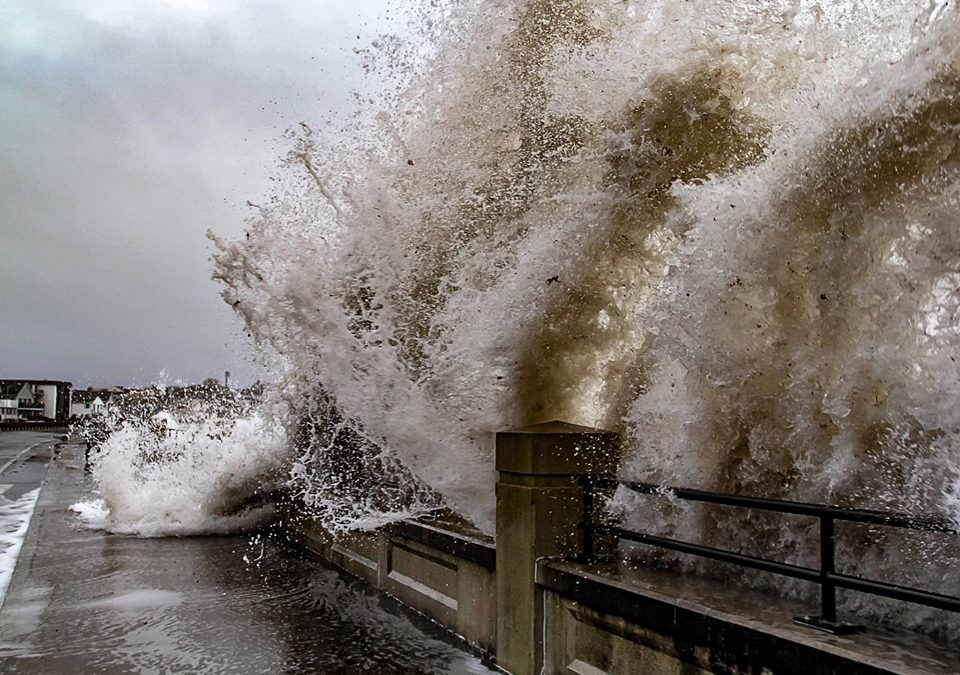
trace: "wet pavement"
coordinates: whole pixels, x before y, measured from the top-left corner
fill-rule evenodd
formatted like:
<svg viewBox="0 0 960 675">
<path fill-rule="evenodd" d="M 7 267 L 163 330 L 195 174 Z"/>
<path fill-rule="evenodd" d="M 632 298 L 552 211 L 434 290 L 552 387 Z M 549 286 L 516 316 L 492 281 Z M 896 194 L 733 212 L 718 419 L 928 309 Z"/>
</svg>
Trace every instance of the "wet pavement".
<svg viewBox="0 0 960 675">
<path fill-rule="evenodd" d="M 60 435 L 47 432 L 23 431 L 4 431 L 0 436 L 0 604 L 2 602 L 9 584 L 36 502 L 40 486 L 46 474 L 48 464 L 54 453 L 54 446 L 60 439 Z"/>
<path fill-rule="evenodd" d="M 53 445 L 64 435 L 58 432 L 16 431 L 0 432 L 0 495 L 10 500 L 17 500 L 24 494 L 39 487 L 46 473 L 47 465 L 53 455 Z"/>
<path fill-rule="evenodd" d="M 142 539 L 111 535 L 82 529 L 68 507 L 90 496 L 91 486 L 82 469 L 82 454 L 75 447 L 51 463 L 18 564 L 0 614 L 0 673 L 335 673 L 493 673 L 448 634 L 356 580 L 305 557 L 298 550 L 268 536 L 204 537 L 173 539 Z"/>
</svg>

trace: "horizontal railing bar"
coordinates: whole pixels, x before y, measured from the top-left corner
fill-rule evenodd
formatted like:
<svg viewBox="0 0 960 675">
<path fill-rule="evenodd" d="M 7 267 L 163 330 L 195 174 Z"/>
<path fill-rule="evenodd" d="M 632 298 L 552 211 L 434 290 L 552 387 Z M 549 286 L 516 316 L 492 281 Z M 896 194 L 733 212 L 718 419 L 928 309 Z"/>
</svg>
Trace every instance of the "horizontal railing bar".
<svg viewBox="0 0 960 675">
<path fill-rule="evenodd" d="M 803 580 L 818 583 L 822 580 L 819 570 L 745 555 L 697 544 L 632 531 L 614 526 L 594 525 L 591 529 L 597 532 L 615 535 L 620 538 L 643 544 L 659 547 L 730 563 L 762 571 L 770 572 Z"/>
<path fill-rule="evenodd" d="M 826 578 L 834 582 L 836 586 L 848 589 L 886 597 L 893 599 L 911 602 L 939 609 L 956 612 L 960 612 L 960 598 L 922 590 L 905 587 L 893 584 L 834 573 L 829 573 Z"/>
<path fill-rule="evenodd" d="M 639 493 L 678 497 L 685 500 L 704 502 L 727 506 L 739 507 L 813 517 L 831 517 L 837 520 L 951 534 L 960 534 L 960 529 L 948 520 L 929 516 L 916 516 L 900 513 L 846 508 L 802 502 L 725 494 L 686 488 L 670 487 L 641 482 L 591 478 L 592 485 L 600 487 L 613 487 L 621 485 Z"/>
<path fill-rule="evenodd" d="M 596 532 L 613 535 L 621 539 L 693 555 L 820 584 L 826 579 L 845 589 L 863 592 L 949 611 L 960 612 L 960 598 L 903 586 L 836 573 L 829 573 L 823 576 L 815 569 L 774 561 L 683 541 L 637 532 L 614 526 L 594 525 L 589 528 Z"/>
</svg>

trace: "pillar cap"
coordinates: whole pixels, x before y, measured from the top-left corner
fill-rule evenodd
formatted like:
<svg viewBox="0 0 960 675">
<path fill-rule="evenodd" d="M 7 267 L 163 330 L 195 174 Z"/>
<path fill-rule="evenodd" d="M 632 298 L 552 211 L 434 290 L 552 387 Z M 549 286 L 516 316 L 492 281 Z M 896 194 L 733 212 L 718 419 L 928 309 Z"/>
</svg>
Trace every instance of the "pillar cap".
<svg viewBox="0 0 960 675">
<path fill-rule="evenodd" d="M 552 420 L 546 422 L 500 431 L 499 434 L 558 434 L 577 433 L 600 434 L 614 434 L 616 433 L 592 427 L 580 425 L 559 420 Z"/>
<path fill-rule="evenodd" d="M 591 475 L 610 476 L 616 474 L 620 458 L 620 438 L 618 433 L 570 423 L 559 420 L 497 432 L 496 437 L 496 467 L 497 471 L 535 475 Z"/>
</svg>

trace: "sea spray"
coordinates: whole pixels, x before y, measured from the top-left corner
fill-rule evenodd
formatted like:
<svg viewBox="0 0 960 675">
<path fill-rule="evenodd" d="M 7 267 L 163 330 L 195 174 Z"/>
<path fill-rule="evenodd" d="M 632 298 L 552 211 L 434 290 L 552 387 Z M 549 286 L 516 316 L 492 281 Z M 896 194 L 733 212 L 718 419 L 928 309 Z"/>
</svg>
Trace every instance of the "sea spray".
<svg viewBox="0 0 960 675">
<path fill-rule="evenodd" d="M 216 276 L 255 340 L 283 364 L 288 429 L 302 429 L 295 479 L 339 528 L 349 526 L 353 491 L 339 490 L 341 456 L 358 458 L 409 487 L 405 497 L 381 502 L 393 513 L 432 507 L 431 492 L 490 532 L 493 522 L 492 431 L 555 418 L 621 430 L 628 444 L 623 476 L 717 490 L 957 517 L 960 270 L 960 125 L 957 9 L 945 2 L 781 2 L 719 3 L 502 0 L 434 3 L 420 33 L 383 42 L 394 88 L 370 100 L 335 139 L 307 126 L 297 133 L 277 198 L 258 211 L 242 241 L 217 243 Z M 788 562 L 805 562 L 814 551 L 812 527 L 755 519 L 750 526 L 716 511 L 668 506 L 659 517 L 621 493 L 623 514 L 689 539 L 778 548 Z M 840 543 L 846 557 L 863 556 L 869 575 L 899 574 L 938 589 L 957 583 L 946 561 L 956 558 L 955 544 L 856 532 Z M 931 623 L 919 610 L 907 621 Z"/>
<path fill-rule="evenodd" d="M 99 497 L 73 505 L 72 509 L 87 526 L 111 532 L 146 537 L 218 534 L 249 530 L 268 523 L 275 513 L 270 495 L 284 483 L 290 460 L 286 434 L 275 416 L 266 417 L 261 411 L 248 408 L 240 415 L 227 414 L 223 407 L 234 408 L 235 398 L 230 395 L 217 414 L 206 404 L 202 413 L 155 411 L 145 416 L 134 415 L 135 405 L 129 401 L 124 413 L 114 413 L 111 432 L 90 453 L 90 465 Z"/>
<path fill-rule="evenodd" d="M 662 319 L 651 332 L 642 392 L 632 404 L 626 430 L 643 449 L 624 466 L 625 474 L 666 483 L 699 486 L 719 490 L 958 518 L 951 495 L 960 462 L 960 420 L 954 411 L 958 392 L 956 274 L 960 244 L 956 225 L 960 209 L 960 84 L 956 51 L 949 32 L 956 30 L 955 16 L 899 62 L 864 67 L 859 84 L 842 100 L 831 98 L 828 115 L 813 114 L 804 132 L 768 142 L 768 159 L 754 171 L 698 189 L 679 188 L 681 211 L 693 226 L 674 254 L 672 269 L 660 285 L 652 315 Z M 840 566 L 862 575 L 950 590 L 960 581 L 953 562 L 960 553 L 957 537 L 923 536 L 849 526 L 840 534 Z M 675 509 L 668 520 L 673 533 L 755 553 L 773 544 L 788 561 L 815 565 L 815 522 L 784 526 L 781 518 L 752 517 L 750 539 L 743 538 L 743 521 L 712 509 Z M 898 623 L 927 623 L 936 612 L 849 596 L 850 610 L 897 617 Z M 766 579 L 763 583 L 782 591 L 792 584 Z M 755 189 L 748 201 L 741 180 Z M 955 625 L 955 617 L 939 616 L 936 620 Z M 877 83 L 882 76 L 888 84 L 879 94 Z"/>
<path fill-rule="evenodd" d="M 293 462 L 285 490 L 300 508 L 293 516 L 321 521 L 327 531 L 338 534 L 354 530 L 371 530 L 394 521 L 425 515 L 440 508 L 442 503 L 429 485 L 415 476 L 393 456 L 385 452 L 355 421 L 343 417 L 328 397 L 319 396 L 312 399 L 313 405 L 299 411 L 301 415 L 293 445 L 299 452 Z"/>
</svg>

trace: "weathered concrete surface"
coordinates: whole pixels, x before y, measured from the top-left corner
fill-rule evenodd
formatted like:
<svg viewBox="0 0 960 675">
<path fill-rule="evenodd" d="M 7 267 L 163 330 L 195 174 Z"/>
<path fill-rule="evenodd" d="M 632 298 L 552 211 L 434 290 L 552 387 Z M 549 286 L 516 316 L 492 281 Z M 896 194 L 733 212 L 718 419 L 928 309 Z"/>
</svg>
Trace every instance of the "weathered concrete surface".
<svg viewBox="0 0 960 675">
<path fill-rule="evenodd" d="M 0 618 L 0 672 L 7 673 L 276 673 L 490 673 L 475 657 L 458 648 L 445 632 L 360 583 L 265 538 L 219 537 L 149 540 L 108 535 L 78 528 L 68 506 L 88 496 L 90 486 L 82 470 L 82 455 L 73 450 L 52 463 Z"/>
<path fill-rule="evenodd" d="M 408 522 L 369 533 L 361 532 L 334 538 L 316 523 L 281 510 L 285 527 L 299 543 L 322 559 L 382 590 L 465 639 L 469 644 L 484 652 L 493 653 L 496 635 L 496 583 L 491 542 L 477 538 L 477 533 L 443 530 L 421 522 Z"/>
<path fill-rule="evenodd" d="M 537 578 L 545 589 L 546 675 L 557 675 L 575 672 L 585 675 L 628 673 L 639 675 L 690 675 L 711 672 L 759 675 L 879 675 L 883 674 L 940 675 L 960 672 L 960 649 L 916 634 L 871 626 L 867 633 L 838 637 L 793 624 L 792 617 L 807 612 L 809 607 L 761 593 L 753 592 L 715 581 L 639 566 L 614 564 L 588 566 L 552 561 L 541 563 Z"/>
<path fill-rule="evenodd" d="M 549 423 L 498 433 L 496 441 L 496 467 L 499 473 L 497 488 L 497 631 L 496 652 L 498 664 L 516 675 L 534 675 L 540 671 L 542 650 L 541 609 L 534 578 L 537 559 L 547 556 L 571 556 L 581 552 L 582 536 L 579 525 L 583 517 L 583 491 L 576 481 L 583 475 L 603 476 L 616 471 L 619 460 L 619 439 L 617 434 L 560 422 Z"/>
</svg>

